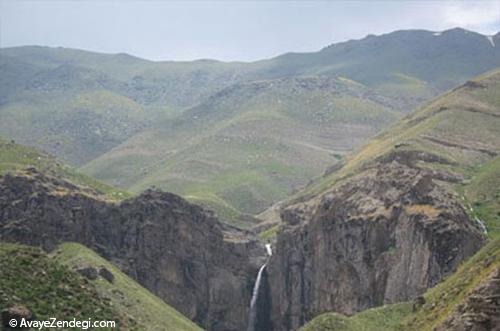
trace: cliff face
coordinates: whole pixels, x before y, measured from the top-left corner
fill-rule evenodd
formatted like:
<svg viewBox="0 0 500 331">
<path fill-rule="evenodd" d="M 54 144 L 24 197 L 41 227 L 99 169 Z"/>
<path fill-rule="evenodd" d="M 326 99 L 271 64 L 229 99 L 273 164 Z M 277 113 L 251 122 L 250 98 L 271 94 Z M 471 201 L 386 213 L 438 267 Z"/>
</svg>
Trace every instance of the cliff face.
<svg viewBox="0 0 500 331">
<path fill-rule="evenodd" d="M 372 163 L 356 175 L 342 180 L 330 191 L 308 201 L 292 205 L 281 212 L 285 224 L 278 236 L 276 249 L 268 268 L 272 303 L 272 319 L 275 330 L 294 330 L 318 314 L 329 311 L 351 314 L 370 307 L 412 299 L 440 281 L 444 276 L 455 270 L 459 263 L 477 251 L 482 245 L 484 238 L 478 224 L 471 220 L 458 201 L 458 196 L 449 190 L 449 184 L 461 180 L 458 176 L 446 171 L 434 170 L 418 166 L 419 162 L 446 163 L 444 159 L 427 153 L 412 151 L 397 151 Z"/>
<path fill-rule="evenodd" d="M 0 178 L 0 240 L 39 246 L 47 250 L 55 248 L 57 244 L 67 241 L 78 242 L 92 248 L 117 265 L 141 284 L 166 301 L 188 317 L 209 330 L 241 330 L 245 328 L 253 281 L 252 276 L 260 265 L 256 241 L 243 240 L 241 234 L 224 228 L 211 213 L 172 194 L 149 190 L 139 196 L 118 204 L 106 202 L 80 190 L 70 183 L 52 178 L 32 170 L 22 174 L 6 175 Z"/>
</svg>

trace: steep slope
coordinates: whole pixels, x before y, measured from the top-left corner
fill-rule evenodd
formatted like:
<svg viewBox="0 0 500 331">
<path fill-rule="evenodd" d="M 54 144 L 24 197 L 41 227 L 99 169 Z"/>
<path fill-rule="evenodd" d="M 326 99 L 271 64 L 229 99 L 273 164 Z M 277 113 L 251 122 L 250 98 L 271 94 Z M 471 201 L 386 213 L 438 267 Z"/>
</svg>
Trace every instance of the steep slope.
<svg viewBox="0 0 500 331">
<path fill-rule="evenodd" d="M 282 212 L 283 225 L 277 236 L 277 246 L 268 268 L 273 305 L 272 318 L 278 330 L 295 329 L 321 312 L 332 311 L 350 314 L 379 305 L 413 299 L 454 271 L 462 261 L 474 254 L 483 245 L 485 238 L 484 221 L 476 217 L 476 210 L 468 206 L 480 186 L 475 183 L 486 178 L 498 178 L 498 162 L 500 134 L 500 72 L 496 71 L 474 80 L 437 99 L 378 136 L 347 161 L 343 167 L 319 180 L 286 205 Z M 483 190 L 488 196 L 476 197 L 478 203 L 489 202 L 482 211 L 494 209 L 487 222 L 493 228 L 498 227 L 497 218 L 498 195 L 494 186 Z"/>
<path fill-rule="evenodd" d="M 248 305 L 251 295 L 252 275 L 260 265 L 264 250 L 251 235 L 223 227 L 211 213 L 172 194 L 155 191 L 147 191 L 138 196 L 118 203 L 105 201 L 80 189 L 72 183 L 38 172 L 34 168 L 10 173 L 0 177 L 0 240 L 42 247 L 50 252 L 65 242 L 78 242 L 92 249 L 117 266 L 130 277 L 198 324 L 209 330 L 242 330 L 246 325 Z"/>
<path fill-rule="evenodd" d="M 200 328 L 113 267 L 107 262 L 90 251 L 81 247 L 75 252 L 76 245 L 65 245 L 59 248 L 58 252 L 70 256 L 74 263 L 61 263 L 62 257 L 52 257 L 38 248 L 0 242 L 0 310 L 16 310 L 20 312 L 24 306 L 34 318 L 41 321 L 56 318 L 60 320 L 71 320 L 75 318 L 82 321 L 115 321 L 119 330 L 201 330 Z M 81 274 L 79 270 L 90 267 L 94 261 L 97 267 L 112 271 L 112 278 L 105 280 L 96 273 L 96 278 L 92 280 Z M 136 310 L 138 306 L 148 304 L 149 316 L 143 311 Z M 102 330 L 116 330 L 110 327 Z M 13 318 L 18 317 L 14 313 Z"/>
<path fill-rule="evenodd" d="M 102 270 L 107 270 L 112 276 L 106 280 L 101 274 L 91 281 L 100 297 L 105 298 L 112 303 L 112 307 L 128 318 L 137 330 L 201 330 L 198 326 L 189 320 L 159 298 L 154 295 L 135 281 L 124 274 L 115 266 L 84 246 L 74 243 L 66 243 L 59 246 L 51 255 L 55 261 L 76 270 L 84 270 L 92 274 L 92 272 L 99 273 L 105 275 Z"/>
<path fill-rule="evenodd" d="M 89 319 L 115 321 L 126 330 L 137 330 L 133 324 L 129 323 L 126 316 L 109 306 L 97 292 L 94 286 L 76 272 L 55 262 L 38 248 L 28 247 L 0 242 L 0 310 L 12 308 L 20 312 L 28 308 L 25 318 L 34 313 L 37 319 L 44 320 L 51 318 L 57 318 L 61 320 L 70 320 L 74 318 L 81 320 Z M 8 321 L 2 321 L 0 328 L 4 329 L 3 323 Z M 19 317 L 13 314 L 13 318 Z"/>
<path fill-rule="evenodd" d="M 239 214 L 254 214 L 266 208 L 271 203 L 285 198 L 296 188 L 306 184 L 309 179 L 323 172 L 327 165 L 334 164 L 346 153 L 395 120 L 400 115 L 388 106 L 388 101 L 360 85 L 341 78 L 319 77 L 306 77 L 261 81 L 234 85 L 214 95 L 205 102 L 185 112 L 179 119 L 166 123 L 159 129 L 142 132 L 125 143 L 86 165 L 81 170 L 103 181 L 137 192 L 154 185 L 182 195 L 193 201 L 207 204 L 218 211 L 221 216 L 230 220 Z"/>
</svg>

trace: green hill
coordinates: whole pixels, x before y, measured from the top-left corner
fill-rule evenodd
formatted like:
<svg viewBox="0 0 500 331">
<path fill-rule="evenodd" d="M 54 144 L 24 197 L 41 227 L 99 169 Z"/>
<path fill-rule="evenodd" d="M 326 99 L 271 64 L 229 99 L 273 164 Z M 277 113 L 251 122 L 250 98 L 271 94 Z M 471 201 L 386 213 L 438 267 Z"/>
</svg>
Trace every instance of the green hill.
<svg viewBox="0 0 500 331">
<path fill-rule="evenodd" d="M 40 320 L 47 320 L 52 317 L 61 320 L 70 320 L 74 318 L 81 320 L 86 320 L 90 317 L 94 320 L 108 320 L 117 322 L 121 330 L 137 330 L 134 324 L 98 296 L 96 288 L 79 274 L 56 262 L 39 249 L 20 245 L 0 243 L 0 309 L 4 309 L 18 305 L 22 305 L 29 309 Z"/>
<path fill-rule="evenodd" d="M 114 280 L 112 283 L 100 277 L 91 282 L 100 296 L 107 299 L 113 303 L 113 308 L 122 315 L 127 316 L 135 322 L 137 329 L 142 330 L 201 330 L 200 328 L 162 300 L 151 293 L 128 276 L 122 273 L 119 269 L 84 246 L 74 243 L 67 243 L 62 245 L 52 253 L 52 257 L 58 262 L 73 269 L 83 266 L 99 269 L 104 267 L 114 275 Z"/>
<path fill-rule="evenodd" d="M 205 204 L 216 210 L 222 218 L 233 221 L 241 214 L 255 214 L 265 209 L 272 203 L 286 198 L 293 190 L 306 184 L 309 179 L 323 172 L 326 167 L 336 163 L 345 154 L 400 116 L 398 112 L 387 106 L 379 96 L 370 94 L 365 87 L 344 78 L 315 77 L 289 78 L 238 84 L 223 90 L 199 105 L 186 111 L 177 119 L 164 123 L 161 128 L 142 132 L 116 148 L 89 163 L 82 168 L 84 172 L 101 180 L 134 192 L 139 192 L 153 185 L 184 196 L 191 200 Z"/>
<path fill-rule="evenodd" d="M 25 306 L 35 315 L 37 320 L 47 320 L 52 317 L 61 320 L 101 320 L 108 320 L 117 322 L 117 328 L 109 328 L 105 330 L 201 330 L 192 322 L 122 273 L 115 267 L 88 249 L 78 244 L 63 244 L 53 254 L 49 255 L 37 248 L 0 242 L 0 310 L 19 305 Z M 114 277 L 112 282 L 99 276 L 93 281 L 87 278 L 75 270 L 89 267 L 98 269 L 105 267 Z"/>
<path fill-rule="evenodd" d="M 31 46 L 0 49 L 0 135 L 41 149 L 108 182 L 135 192 L 154 184 L 211 206 L 226 220 L 239 220 L 241 214 L 255 214 L 304 185 L 308 178 L 318 176 L 328 167 L 399 117 L 399 113 L 409 111 L 419 104 L 473 76 L 500 65 L 499 48 L 492 45 L 486 36 L 461 29 L 453 29 L 439 34 L 428 31 L 408 30 L 339 43 L 311 53 L 288 53 L 272 59 L 248 63 L 203 60 L 188 62 L 153 62 L 122 54 L 100 54 L 80 50 Z M 500 45 L 498 33 L 492 40 Z"/>
</svg>

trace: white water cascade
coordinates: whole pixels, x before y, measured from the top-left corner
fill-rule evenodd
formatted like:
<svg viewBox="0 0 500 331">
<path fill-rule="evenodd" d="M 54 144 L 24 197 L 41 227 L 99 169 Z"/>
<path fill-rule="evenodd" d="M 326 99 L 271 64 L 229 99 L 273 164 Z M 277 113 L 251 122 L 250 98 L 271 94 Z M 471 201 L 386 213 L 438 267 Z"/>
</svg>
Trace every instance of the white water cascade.
<svg viewBox="0 0 500 331">
<path fill-rule="evenodd" d="M 267 261 L 259 270 L 253 290 L 250 306 L 248 325 L 247 331 L 255 331 L 255 327 L 257 320 L 257 301 L 263 273 L 267 265 Z M 272 255 L 272 251 L 271 244 L 266 244 L 265 246 L 267 254 L 269 257 Z"/>
</svg>

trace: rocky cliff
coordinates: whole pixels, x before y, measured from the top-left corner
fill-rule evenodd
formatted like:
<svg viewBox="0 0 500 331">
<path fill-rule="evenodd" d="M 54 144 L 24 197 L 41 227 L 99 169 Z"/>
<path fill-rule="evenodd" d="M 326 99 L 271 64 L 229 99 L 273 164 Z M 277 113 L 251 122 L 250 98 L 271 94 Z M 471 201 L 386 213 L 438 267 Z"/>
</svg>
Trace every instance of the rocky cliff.
<svg viewBox="0 0 500 331">
<path fill-rule="evenodd" d="M 104 201 L 68 182 L 48 176 L 32 169 L 0 177 L 0 240 L 38 246 L 50 251 L 62 242 L 75 241 L 92 248 L 114 263 L 148 289 L 208 330 L 241 330 L 245 328 L 253 281 L 253 276 L 260 265 L 259 254 L 263 254 L 255 241 L 244 239 L 241 233 L 223 227 L 211 213 L 172 194 L 149 190 L 134 198 L 118 203 Z"/>
<path fill-rule="evenodd" d="M 495 190 L 499 170 L 498 163 L 500 131 L 500 105 L 498 97 L 500 86 L 500 71 L 494 71 L 467 83 L 435 100 L 376 137 L 337 169 L 319 179 L 293 200 L 283 204 L 281 215 L 284 224 L 277 236 L 277 246 L 268 267 L 272 305 L 271 317 L 275 330 L 294 330 L 320 313 L 331 311 L 349 315 L 373 306 L 413 299 L 454 271 L 460 263 L 475 253 L 484 244 L 488 225 L 494 236 L 499 225 L 496 221 L 498 195 Z M 482 205 L 490 206 L 487 212 Z"/>
<path fill-rule="evenodd" d="M 470 219 L 458 200 L 458 195 L 450 191 L 448 184 L 460 180 L 457 176 L 445 171 L 432 170 L 417 166 L 418 162 L 446 163 L 447 161 L 437 156 L 422 152 L 401 151 L 379 159 L 356 175 L 343 180 L 329 192 L 316 198 L 287 207 L 281 214 L 285 224 L 278 236 L 276 253 L 272 258 L 268 271 L 273 302 L 272 315 L 275 330 L 294 330 L 318 314 L 328 311 L 340 312 L 348 315 L 378 305 L 409 300 L 421 294 L 455 269 L 459 263 L 476 252 L 482 246 L 484 238 L 478 224 Z"/>
</svg>

